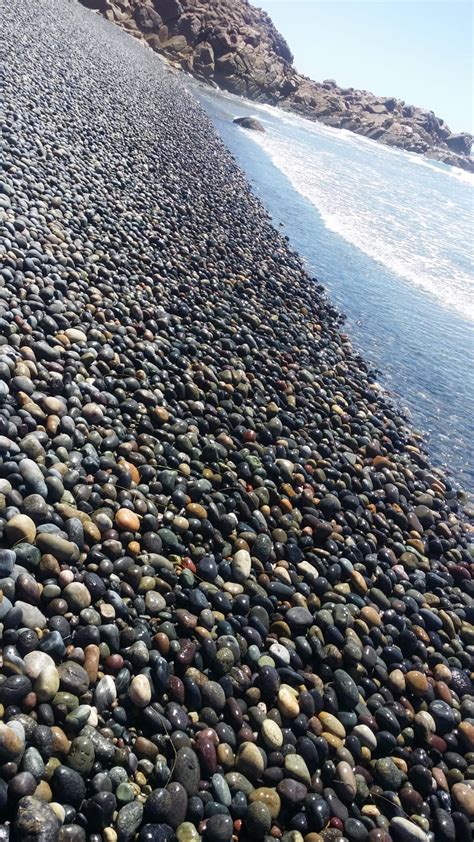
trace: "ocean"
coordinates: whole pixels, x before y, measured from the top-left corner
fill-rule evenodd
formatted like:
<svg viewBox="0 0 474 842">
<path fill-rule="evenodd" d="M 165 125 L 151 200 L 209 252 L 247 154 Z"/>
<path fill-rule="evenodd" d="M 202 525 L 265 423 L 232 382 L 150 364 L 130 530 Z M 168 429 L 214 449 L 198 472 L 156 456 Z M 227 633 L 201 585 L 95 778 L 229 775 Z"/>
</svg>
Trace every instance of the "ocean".
<svg viewBox="0 0 474 842">
<path fill-rule="evenodd" d="M 309 273 L 325 286 L 328 296 L 346 317 L 345 328 L 354 346 L 377 371 L 379 382 L 423 438 L 432 463 L 441 467 L 470 498 L 474 491 L 474 387 L 473 175 L 417 155 L 389 148 L 343 130 L 333 129 L 265 105 L 261 105 L 189 82 L 189 87 L 199 98 L 215 126 L 274 221 L 303 259 Z M 232 123 L 234 116 L 254 115 L 266 129 L 264 134 L 240 128 Z"/>
</svg>

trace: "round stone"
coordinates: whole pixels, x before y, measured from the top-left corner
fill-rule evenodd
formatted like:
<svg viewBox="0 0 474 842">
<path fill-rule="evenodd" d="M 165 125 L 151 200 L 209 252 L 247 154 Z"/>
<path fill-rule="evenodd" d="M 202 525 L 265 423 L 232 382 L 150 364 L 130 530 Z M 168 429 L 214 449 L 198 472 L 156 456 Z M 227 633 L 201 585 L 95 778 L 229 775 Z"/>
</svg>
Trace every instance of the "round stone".
<svg viewBox="0 0 474 842">
<path fill-rule="evenodd" d="M 8 540 L 12 546 L 22 542 L 33 544 L 36 537 L 36 527 L 34 522 L 29 516 L 21 514 L 15 515 L 7 522 L 6 533 Z"/>
</svg>

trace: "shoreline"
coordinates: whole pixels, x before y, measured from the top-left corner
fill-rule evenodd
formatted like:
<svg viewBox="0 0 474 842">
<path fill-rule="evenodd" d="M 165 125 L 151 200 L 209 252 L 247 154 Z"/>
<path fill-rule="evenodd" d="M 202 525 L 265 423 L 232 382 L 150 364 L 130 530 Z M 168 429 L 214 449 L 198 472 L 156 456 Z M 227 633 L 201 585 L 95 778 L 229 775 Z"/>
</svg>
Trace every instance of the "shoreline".
<svg viewBox="0 0 474 842">
<path fill-rule="evenodd" d="M 473 819 L 474 605 L 472 530 L 462 514 L 454 487 L 430 463 L 406 422 L 378 392 L 362 356 L 352 351 L 339 314 L 271 220 L 200 105 L 150 51 L 142 50 L 124 32 L 74 3 L 13 1 L 6 14 L 7 68 L 5 133 L 7 157 L 0 207 L 6 258 L 0 292 L 0 808 L 7 815 L 0 840 L 138 842 L 229 842 L 239 840 L 411 842 L 468 837 Z"/>
<path fill-rule="evenodd" d="M 198 81 L 222 91 L 244 96 L 251 101 L 279 106 L 284 111 L 327 126 L 343 129 L 360 136 L 373 139 L 382 145 L 407 151 L 457 167 L 467 172 L 474 173 L 474 160 L 470 154 L 473 136 L 466 132 L 452 133 L 443 120 L 430 111 L 410 105 L 395 97 L 377 96 L 367 91 L 341 87 L 331 78 L 319 83 L 297 72 L 290 49 L 266 13 L 245 1 L 227 5 L 225 1 L 208 3 L 206 7 L 196 6 L 193 0 L 156 0 L 152 7 L 139 0 L 122 0 L 119 5 L 103 0 L 80 0 L 87 8 L 98 12 L 144 45 L 166 58 L 171 67 L 191 74 Z"/>
<path fill-rule="evenodd" d="M 417 403 L 425 385 L 416 380 L 415 372 L 410 368 L 409 359 L 422 352 L 425 345 L 419 340 L 413 347 L 410 332 L 402 339 L 398 352 L 393 342 L 381 349 L 380 344 L 393 326 L 392 320 L 400 300 L 404 300 L 404 310 L 416 312 L 427 305 L 425 324 L 436 324 L 437 330 L 457 336 L 457 341 L 441 352 L 439 359 L 441 365 L 444 354 L 454 354 L 457 348 L 465 348 L 466 358 L 470 350 L 469 337 L 473 323 L 461 313 L 452 313 L 453 324 L 446 322 L 446 313 L 441 302 L 425 299 L 425 292 L 398 274 L 393 277 L 394 290 L 388 295 L 392 286 L 385 267 L 364 251 L 357 262 L 358 251 L 352 252 L 353 245 L 342 233 L 329 230 L 316 204 L 291 180 L 291 176 L 256 137 L 248 132 L 236 132 L 231 122 L 234 113 L 257 114 L 271 137 L 275 129 L 275 123 L 264 120 L 268 112 L 253 110 L 250 102 L 240 109 L 233 107 L 234 99 L 231 95 L 206 95 L 191 82 L 186 86 L 196 91 L 217 129 L 251 182 L 252 188 L 270 212 L 274 226 L 288 236 L 292 248 L 299 254 L 308 273 L 322 283 L 330 299 L 349 320 L 345 328 L 355 349 L 380 375 L 382 385 L 392 397 L 394 411 L 401 415 L 401 407 L 408 404 L 409 418 L 408 426 L 422 432 L 423 446 L 432 464 L 438 466 L 455 483 L 468 507 L 472 502 L 473 477 L 468 464 L 463 464 L 462 454 L 468 451 L 469 436 L 462 437 L 459 414 L 454 420 L 446 400 L 440 404 L 445 429 L 450 429 L 453 449 L 452 458 L 442 443 L 443 427 L 431 428 L 430 405 L 436 402 L 423 394 L 426 405 L 421 408 Z M 370 313 L 371 326 L 359 324 L 358 319 L 369 319 L 363 308 L 349 291 L 350 286 L 367 271 L 371 271 L 371 281 L 360 290 L 361 302 L 373 293 L 378 301 L 377 310 L 383 309 L 385 321 L 381 323 Z M 449 370 L 436 368 L 436 361 L 431 369 L 434 377 L 438 371 L 438 395 L 440 383 L 448 384 Z M 328 272 L 328 264 L 333 258 L 338 268 Z M 462 394 L 465 383 L 457 385 Z M 308 232 L 314 228 L 314 233 L 309 239 Z"/>
</svg>

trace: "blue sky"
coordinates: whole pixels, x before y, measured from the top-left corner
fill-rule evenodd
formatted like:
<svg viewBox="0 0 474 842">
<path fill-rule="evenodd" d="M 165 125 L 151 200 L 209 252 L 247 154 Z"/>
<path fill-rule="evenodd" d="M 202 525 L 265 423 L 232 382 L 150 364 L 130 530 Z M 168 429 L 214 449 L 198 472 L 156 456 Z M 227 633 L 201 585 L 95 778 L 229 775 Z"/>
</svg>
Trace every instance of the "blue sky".
<svg viewBox="0 0 474 842">
<path fill-rule="evenodd" d="M 464 0 L 342 0 L 252 0 L 253 4 L 266 10 L 279 30 L 285 37 L 295 57 L 295 65 L 300 72 L 317 80 L 332 78 L 344 87 L 363 88 L 377 94 L 398 97 L 411 104 L 430 109 L 445 120 L 453 131 L 474 131 L 473 80 L 473 4 Z"/>
</svg>

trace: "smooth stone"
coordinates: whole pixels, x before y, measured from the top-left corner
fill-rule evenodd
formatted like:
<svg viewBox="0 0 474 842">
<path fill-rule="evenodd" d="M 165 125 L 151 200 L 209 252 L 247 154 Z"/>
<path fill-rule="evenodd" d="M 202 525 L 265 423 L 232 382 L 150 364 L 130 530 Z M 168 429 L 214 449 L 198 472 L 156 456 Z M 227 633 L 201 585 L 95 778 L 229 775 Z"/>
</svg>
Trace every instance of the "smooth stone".
<svg viewBox="0 0 474 842">
<path fill-rule="evenodd" d="M 95 761 L 95 752 L 93 744 L 91 740 L 84 736 L 77 736 L 71 743 L 67 758 L 68 765 L 73 769 L 83 775 L 90 773 Z"/>
<path fill-rule="evenodd" d="M 333 782 L 334 787 L 340 798 L 346 803 L 351 803 L 355 798 L 357 794 L 357 782 L 353 771 L 348 762 L 340 761 L 337 765 L 335 775 Z"/>
<path fill-rule="evenodd" d="M 179 842 L 199 842 L 200 838 L 201 838 L 195 826 L 191 822 L 187 821 L 180 824 L 176 831 L 176 837 Z"/>
<path fill-rule="evenodd" d="M 15 603 L 15 608 L 20 610 L 21 614 L 21 622 L 22 626 L 32 629 L 44 629 L 47 624 L 47 620 L 44 614 L 35 606 L 17 599 Z"/>
<path fill-rule="evenodd" d="M 25 748 L 25 733 L 23 728 L 21 728 L 21 732 L 13 727 L 14 723 L 8 725 L 0 721 L 0 757 L 8 761 L 13 759 L 22 755 Z"/>
<path fill-rule="evenodd" d="M 346 730 L 344 726 L 338 718 L 329 712 L 323 711 L 318 714 L 318 718 L 322 723 L 325 731 L 341 739 L 346 739 Z M 376 743 L 375 741 L 374 748 Z"/>
<path fill-rule="evenodd" d="M 403 775 L 399 769 L 390 758 L 382 758 L 375 761 L 375 775 L 377 780 L 383 788 L 383 789 L 398 792 L 401 786 L 403 779 Z"/>
<path fill-rule="evenodd" d="M 250 796 L 250 802 L 258 801 L 266 805 L 272 819 L 277 819 L 281 809 L 281 800 L 276 790 L 269 787 L 259 787 L 252 792 Z"/>
<path fill-rule="evenodd" d="M 336 669 L 334 673 L 334 687 L 342 707 L 352 711 L 357 705 L 359 701 L 359 692 L 357 686 L 353 680 L 344 670 Z"/>
<path fill-rule="evenodd" d="M 118 813 L 116 821 L 116 826 L 120 838 L 125 839 L 131 839 L 139 829 L 142 822 L 144 809 L 143 804 L 135 800 L 121 807 Z"/>
<path fill-rule="evenodd" d="M 0 549 L 0 578 L 8 577 L 12 573 L 16 558 L 16 554 L 14 550 L 6 549 Z"/>
<path fill-rule="evenodd" d="M 112 676 L 106 674 L 97 684 L 94 691 L 94 703 L 98 711 L 100 712 L 111 706 L 117 696 L 117 691 L 115 682 Z"/>
<path fill-rule="evenodd" d="M 120 530 L 121 529 L 132 532 L 137 532 L 140 528 L 140 519 L 131 509 L 122 508 L 117 511 L 115 518 L 115 522 Z"/>
<path fill-rule="evenodd" d="M 128 694 L 131 702 L 138 707 L 143 708 L 147 706 L 150 702 L 152 697 L 152 689 L 148 677 L 144 675 L 136 675 L 132 680 L 128 690 Z"/>
<path fill-rule="evenodd" d="M 173 779 L 182 785 L 189 796 L 196 795 L 199 789 L 200 773 L 200 768 L 199 761 L 195 752 L 191 748 L 183 747 L 177 751 L 175 759 L 173 774 Z"/>
<path fill-rule="evenodd" d="M 299 715 L 300 711 L 299 705 L 297 700 L 290 690 L 283 685 L 278 692 L 278 706 L 283 716 L 293 720 Z"/>
<path fill-rule="evenodd" d="M 350 817 L 344 821 L 344 832 L 345 834 L 351 842 L 365 842 L 368 838 L 369 833 L 362 821 Z"/>
<path fill-rule="evenodd" d="M 413 670 L 406 673 L 405 678 L 407 689 L 414 694 L 418 696 L 424 696 L 428 689 L 428 682 L 425 674 L 415 670 Z"/>
<path fill-rule="evenodd" d="M 265 763 L 261 752 L 255 744 L 251 742 L 243 742 L 239 748 L 236 756 L 235 765 L 235 769 L 249 779 L 256 782 L 261 776 L 265 768 Z"/>
<path fill-rule="evenodd" d="M 188 796 L 186 790 L 180 783 L 174 781 L 170 783 L 166 787 L 171 799 L 171 810 L 170 815 L 167 821 L 174 829 L 184 822 L 185 820 L 188 808 Z"/>
<path fill-rule="evenodd" d="M 52 657 L 46 653 L 39 651 L 33 651 L 26 654 L 23 659 L 26 674 L 33 682 L 37 679 L 44 668 L 55 668 L 55 663 Z"/>
<path fill-rule="evenodd" d="M 406 818 L 397 816 L 391 820 L 389 829 L 395 841 L 396 842 L 429 842 L 429 837 L 418 825 Z"/>
<path fill-rule="evenodd" d="M 23 771 L 28 771 L 33 775 L 37 782 L 39 782 L 43 776 L 45 771 L 45 763 L 39 751 L 34 746 L 30 746 L 26 750 L 23 756 L 21 767 Z"/>
<path fill-rule="evenodd" d="M 36 537 L 36 526 L 34 522 L 28 515 L 18 514 L 12 517 L 8 522 L 6 528 L 6 535 L 12 546 L 22 542 L 33 544 Z"/>
<path fill-rule="evenodd" d="M 72 582 L 63 589 L 63 596 L 66 600 L 71 611 L 78 613 L 84 609 L 91 605 L 91 596 L 87 588 L 81 582 Z"/>
<path fill-rule="evenodd" d="M 7 676 L 0 686 L 0 703 L 6 707 L 20 703 L 31 690 L 32 686 L 31 682 L 27 676 L 19 674 Z"/>
<path fill-rule="evenodd" d="M 304 800 L 308 791 L 307 787 L 303 784 L 293 779 L 285 778 L 277 784 L 276 790 L 283 802 L 292 806 L 300 805 Z"/>
<path fill-rule="evenodd" d="M 272 824 L 272 814 L 267 804 L 259 800 L 256 800 L 249 804 L 245 816 L 245 823 L 248 834 L 252 837 L 261 838 L 270 831 Z"/>
<path fill-rule="evenodd" d="M 254 786 L 248 778 L 239 772 L 230 772 L 225 775 L 225 779 L 233 796 L 237 792 L 242 792 L 248 799 L 254 788 Z"/>
<path fill-rule="evenodd" d="M 216 773 L 212 775 L 211 782 L 215 797 L 218 802 L 228 807 L 230 806 L 232 799 L 230 790 L 226 780 L 221 774 Z"/>
<path fill-rule="evenodd" d="M 470 821 L 474 820 L 474 788 L 466 784 L 460 782 L 454 784 L 451 791 L 456 804 L 460 812 L 464 813 Z"/>
<path fill-rule="evenodd" d="M 296 607 L 288 610 L 285 615 L 286 620 L 290 626 L 295 627 L 307 628 L 313 624 L 314 620 L 313 616 L 308 609 L 301 607 Z"/>
<path fill-rule="evenodd" d="M 305 761 L 298 754 L 286 754 L 284 761 L 284 769 L 288 776 L 302 783 L 306 786 L 311 786 L 311 776 Z"/>
<path fill-rule="evenodd" d="M 372 751 L 376 750 L 377 744 L 377 739 L 374 732 L 366 725 L 360 724 L 353 728 L 352 733 L 360 741 L 361 745 L 365 746 Z"/>
<path fill-rule="evenodd" d="M 86 784 L 81 774 L 74 769 L 64 766 L 58 766 L 55 770 L 52 779 L 52 786 L 54 795 L 57 800 L 63 803 L 69 803 L 75 807 L 79 808 L 86 795 Z"/>
<path fill-rule="evenodd" d="M 233 830 L 233 823 L 230 816 L 217 814 L 217 815 L 212 816 L 207 820 L 204 838 L 210 842 L 230 842 Z"/>
<path fill-rule="evenodd" d="M 284 740 L 282 731 L 277 723 L 270 719 L 266 719 L 262 722 L 261 731 L 262 737 L 267 747 L 271 750 L 275 751 L 281 748 Z"/>
<path fill-rule="evenodd" d="M 239 549 L 234 555 L 232 561 L 232 574 L 236 582 L 245 583 L 251 574 L 251 557 L 249 552 L 243 549 Z"/>
<path fill-rule="evenodd" d="M 77 696 L 83 695 L 89 689 L 89 677 L 85 669 L 79 664 L 70 660 L 64 662 L 58 666 L 58 673 L 62 690 Z"/>
<path fill-rule="evenodd" d="M 310 793 L 307 797 L 305 802 L 306 812 L 308 815 L 309 826 L 311 827 L 312 831 L 319 832 L 324 829 L 329 822 L 331 817 L 330 808 L 324 798 L 318 794 L 314 793 Z"/>
<path fill-rule="evenodd" d="M 51 554 L 60 562 L 75 563 L 79 558 L 79 549 L 76 544 L 58 535 L 44 532 L 37 535 L 36 544 L 43 554 Z"/>
<path fill-rule="evenodd" d="M 440 842 L 456 842 L 456 828 L 453 820 L 450 814 L 445 809 L 438 809 L 434 811 L 433 820 L 433 826 L 435 838 L 439 838 Z"/>
</svg>

